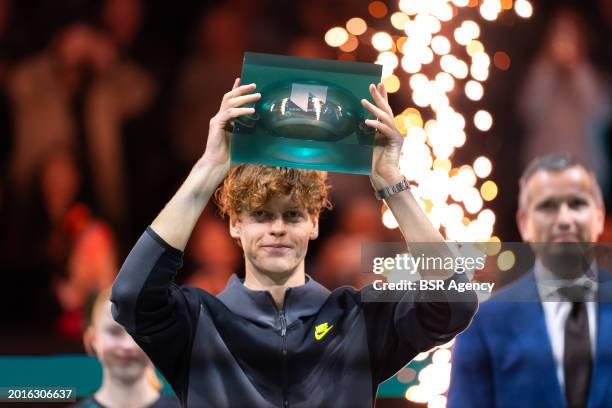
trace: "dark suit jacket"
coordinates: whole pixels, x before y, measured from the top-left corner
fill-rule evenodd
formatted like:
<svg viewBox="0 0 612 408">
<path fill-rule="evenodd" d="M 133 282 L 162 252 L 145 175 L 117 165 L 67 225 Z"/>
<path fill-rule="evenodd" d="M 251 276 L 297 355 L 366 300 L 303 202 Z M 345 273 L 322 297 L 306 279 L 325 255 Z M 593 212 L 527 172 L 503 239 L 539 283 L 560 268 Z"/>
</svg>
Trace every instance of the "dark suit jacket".
<svg viewBox="0 0 612 408">
<path fill-rule="evenodd" d="M 513 284 L 495 294 L 490 300 L 483 302 L 470 327 L 457 337 L 453 352 L 451 382 L 448 400 L 448 408 L 509 407 L 566 408 L 564 393 L 556 377 L 556 369 L 541 302 L 534 299 L 540 299 L 533 270 Z M 592 372 L 588 408 L 612 407 L 612 274 L 599 270 L 599 278 L 595 359 Z"/>
</svg>

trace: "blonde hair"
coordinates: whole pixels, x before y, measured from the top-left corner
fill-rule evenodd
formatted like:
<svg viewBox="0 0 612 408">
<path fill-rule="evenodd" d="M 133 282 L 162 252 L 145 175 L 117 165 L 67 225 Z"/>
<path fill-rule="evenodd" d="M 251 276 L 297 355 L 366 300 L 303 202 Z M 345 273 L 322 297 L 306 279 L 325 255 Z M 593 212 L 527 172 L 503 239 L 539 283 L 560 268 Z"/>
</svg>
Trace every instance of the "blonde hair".
<svg viewBox="0 0 612 408">
<path fill-rule="evenodd" d="M 83 339 L 85 349 L 89 355 L 96 355 L 93 345 L 93 337 L 96 325 L 100 318 L 100 315 L 106 311 L 110 302 L 111 292 L 111 286 L 98 293 L 92 306 L 88 324 L 84 334 Z M 151 387 L 157 391 L 161 390 L 163 386 L 162 382 L 159 379 L 152 364 L 147 367 L 147 371 L 146 373 L 148 382 Z"/>
</svg>

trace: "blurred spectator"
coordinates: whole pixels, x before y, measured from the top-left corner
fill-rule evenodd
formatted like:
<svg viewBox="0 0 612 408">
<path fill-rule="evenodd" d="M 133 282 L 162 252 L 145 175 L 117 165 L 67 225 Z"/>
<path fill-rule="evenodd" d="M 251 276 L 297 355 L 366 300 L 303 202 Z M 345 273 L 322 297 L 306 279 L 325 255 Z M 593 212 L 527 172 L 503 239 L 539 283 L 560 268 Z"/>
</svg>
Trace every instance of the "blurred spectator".
<svg viewBox="0 0 612 408">
<path fill-rule="evenodd" d="M 64 149 L 57 149 L 50 152 L 43 158 L 36 175 L 37 186 L 31 194 L 33 198 L 21 209 L 24 215 L 18 216 L 17 210 L 13 208 L 2 232 L 3 251 L 0 261 L 12 275 L 8 285 L 33 285 L 29 293 L 37 298 L 32 303 L 43 308 L 30 318 L 36 321 L 44 315 L 44 323 L 53 323 L 55 328 L 66 337 L 78 337 L 81 333 L 81 325 L 87 299 L 102 288 L 111 285 L 117 271 L 116 251 L 113 234 L 107 224 L 93 216 L 91 210 L 80 200 L 81 188 L 81 173 L 74 154 Z M 9 200 L 9 204 L 12 208 L 17 203 Z"/>
<path fill-rule="evenodd" d="M 133 36 L 138 24 L 129 25 L 129 18 L 117 11 L 104 16 L 104 21 L 117 31 L 112 33 L 112 37 L 84 24 L 73 24 L 63 29 L 56 35 L 47 48 L 22 62 L 12 72 L 9 81 L 9 92 L 13 103 L 15 120 L 15 142 L 12 157 L 11 180 L 15 190 L 15 198 L 24 201 L 35 169 L 47 152 L 56 149 L 76 149 L 81 142 L 88 148 L 90 168 L 93 176 L 93 186 L 101 213 L 116 226 L 124 225 L 126 217 L 126 196 L 122 136 L 122 125 L 124 121 L 141 113 L 151 102 L 154 92 L 154 82 L 151 76 L 134 63 L 120 57 L 118 47 L 110 38 L 119 38 L 123 46 Z M 84 95 L 84 111 L 85 141 L 79 142 L 78 118 L 75 112 L 75 100 L 79 94 Z M 121 22 L 113 25 L 113 18 Z"/>
<path fill-rule="evenodd" d="M 608 184 L 610 170 L 603 137 L 605 124 L 611 113 L 610 91 L 608 79 L 598 72 L 589 59 L 590 42 L 586 22 L 574 9 L 567 7 L 560 7 L 552 17 L 544 43 L 530 69 L 520 98 L 519 105 L 527 128 L 526 143 L 523 154 L 523 163 L 552 150 L 570 152 L 593 167 L 599 182 L 605 190 Z"/>
<path fill-rule="evenodd" d="M 102 6 L 100 14 L 100 19 L 103 27 L 111 36 L 112 41 L 122 50 L 129 49 L 133 44 L 138 34 L 141 30 L 143 22 L 143 15 L 142 2 L 139 0 L 105 0 Z"/>
<path fill-rule="evenodd" d="M 219 100 L 230 87 L 236 77 L 241 75 L 242 57 L 248 43 L 247 32 L 248 16 L 237 12 L 228 3 L 208 11 L 203 15 L 195 34 L 193 55 L 187 60 L 179 77 L 175 106 L 172 121 L 176 136 L 175 141 L 176 155 L 182 164 L 190 167 L 203 152 L 209 122 L 219 109 Z"/>
<path fill-rule="evenodd" d="M 100 18 L 106 34 L 100 33 L 95 39 L 94 48 L 114 51 L 95 66 L 95 74 L 85 96 L 85 124 L 89 154 L 96 195 L 103 215 L 122 233 L 127 223 L 127 198 L 125 161 L 124 157 L 123 128 L 125 122 L 142 114 L 151 106 L 157 87 L 153 76 L 127 56 L 126 50 L 130 48 L 142 25 L 142 7 L 139 0 L 118 1 L 106 0 L 102 6 Z"/>
<path fill-rule="evenodd" d="M 5 215 L 2 234 L 2 257 L 3 270 L 12 271 L 7 284 L 19 286 L 36 282 L 28 293 L 36 300 L 31 303 L 36 307 L 23 306 L 21 319 L 45 325 L 55 321 L 59 306 L 51 287 L 52 275 L 65 273 L 63 267 L 67 259 L 68 245 L 58 244 L 65 241 L 57 238 L 60 234 L 63 217 L 78 191 L 79 172 L 73 162 L 67 166 L 54 166 L 52 156 L 61 157 L 69 151 L 76 151 L 77 125 L 72 110 L 72 105 L 83 78 L 83 65 L 89 57 L 87 50 L 93 31 L 83 24 L 73 24 L 63 28 L 54 35 L 46 48 L 11 67 L 7 73 L 7 92 L 10 100 L 13 125 L 10 160 L 7 164 L 7 181 Z M 60 173 L 59 179 L 52 174 Z M 66 174 L 71 178 L 63 179 Z"/>
<path fill-rule="evenodd" d="M 8 75 L 8 90 L 14 116 L 14 144 L 11 156 L 10 180 L 15 192 L 15 199 L 24 200 L 26 192 L 31 186 L 36 168 L 48 152 L 54 149 L 70 149 L 76 145 L 76 125 L 72 110 L 73 99 L 83 79 L 83 66 L 90 57 L 91 43 L 95 32 L 84 24 L 74 24 L 63 29 L 56 34 L 45 49 L 21 62 Z"/>
<path fill-rule="evenodd" d="M 236 272 L 241 262 L 241 253 L 237 245 L 231 238 L 226 224 L 214 216 L 205 214 L 200 219 L 193 233 L 186 251 L 186 263 L 192 263 L 194 271 L 191 276 L 187 279 L 186 284 L 198 287 L 217 296 L 225 288 L 228 280 L 232 274 Z"/>
<path fill-rule="evenodd" d="M 161 408 L 178 407 L 177 401 L 161 393 L 162 384 L 156 375 L 152 363 L 123 327 L 114 321 L 111 314 L 110 287 L 100 293 L 95 300 L 90 321 L 83 337 L 84 346 L 88 354 L 97 356 L 102 366 L 102 383 L 100 387 L 92 396 L 81 401 L 73 406 L 85 408 L 112 408 L 135 407 Z"/>
<path fill-rule="evenodd" d="M 46 256 L 52 266 L 53 274 L 53 289 L 62 312 L 58 322 L 58 328 L 62 334 L 73 337 L 81 335 L 81 323 L 83 319 L 87 299 L 94 293 L 112 284 L 117 270 L 117 263 L 113 235 L 109 227 L 101 221 L 94 218 L 89 210 L 84 204 L 77 201 L 80 183 L 80 178 L 77 166 L 72 155 L 64 152 L 53 153 L 46 161 L 41 171 L 40 182 L 40 189 L 48 220 L 48 225 L 44 243 Z"/>
</svg>

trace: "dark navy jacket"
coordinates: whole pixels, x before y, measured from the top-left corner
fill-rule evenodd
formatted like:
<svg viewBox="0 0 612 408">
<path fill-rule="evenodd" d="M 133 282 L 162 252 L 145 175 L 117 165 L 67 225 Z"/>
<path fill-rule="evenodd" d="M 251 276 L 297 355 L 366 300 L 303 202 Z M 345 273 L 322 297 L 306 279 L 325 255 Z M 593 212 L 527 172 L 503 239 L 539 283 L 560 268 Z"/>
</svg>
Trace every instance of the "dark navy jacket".
<svg viewBox="0 0 612 408">
<path fill-rule="evenodd" d="M 128 256 L 113 286 L 112 297 L 114 318 L 127 329 L 172 386 L 182 406 L 197 407 L 372 407 L 378 384 L 400 370 L 418 353 L 448 342 L 468 325 L 478 306 L 474 292 L 463 292 L 464 302 L 426 302 L 422 297 L 432 292 L 399 292 L 400 302 L 362 302 L 362 291 L 373 290 L 370 285 L 360 291 L 347 287 L 329 291 L 309 277 L 304 285 L 287 289 L 283 309 L 279 312 L 269 292 L 248 290 L 235 275 L 218 298 L 198 288 L 177 285 L 173 282 L 177 271 L 182 265 L 182 253 L 166 243 L 149 227 Z M 468 282 L 464 275 L 457 275 L 451 279 Z"/>
<path fill-rule="evenodd" d="M 556 366 L 546 325 L 544 313 L 534 273 L 530 272 L 514 283 L 502 289 L 481 305 L 480 309 L 471 326 L 457 338 L 453 353 L 451 381 L 448 399 L 448 408 L 512 408 L 516 407 L 535 408 L 567 408 L 565 395 L 556 375 Z M 612 408 L 612 274 L 600 269 L 598 273 L 596 343 L 587 408 Z"/>
</svg>

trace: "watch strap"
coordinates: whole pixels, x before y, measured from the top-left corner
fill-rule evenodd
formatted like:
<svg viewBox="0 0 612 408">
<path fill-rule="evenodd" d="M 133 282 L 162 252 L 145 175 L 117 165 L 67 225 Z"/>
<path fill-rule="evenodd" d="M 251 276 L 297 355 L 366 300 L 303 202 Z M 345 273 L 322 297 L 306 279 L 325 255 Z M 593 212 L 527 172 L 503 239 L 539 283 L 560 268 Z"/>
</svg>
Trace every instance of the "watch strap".
<svg viewBox="0 0 612 408">
<path fill-rule="evenodd" d="M 391 186 L 383 188 L 375 192 L 375 195 L 378 200 L 383 200 L 402 191 L 406 190 L 410 188 L 410 184 L 405 176 L 400 182 Z"/>
</svg>

